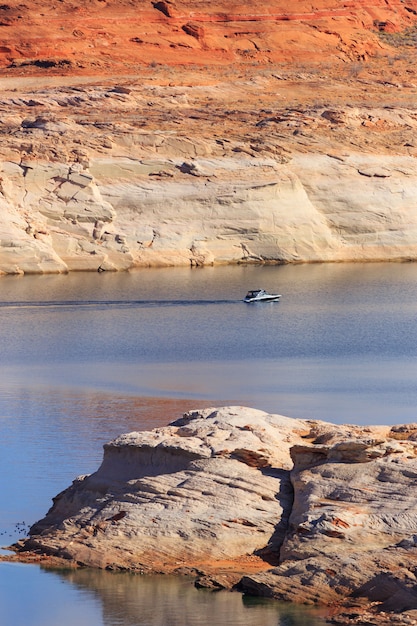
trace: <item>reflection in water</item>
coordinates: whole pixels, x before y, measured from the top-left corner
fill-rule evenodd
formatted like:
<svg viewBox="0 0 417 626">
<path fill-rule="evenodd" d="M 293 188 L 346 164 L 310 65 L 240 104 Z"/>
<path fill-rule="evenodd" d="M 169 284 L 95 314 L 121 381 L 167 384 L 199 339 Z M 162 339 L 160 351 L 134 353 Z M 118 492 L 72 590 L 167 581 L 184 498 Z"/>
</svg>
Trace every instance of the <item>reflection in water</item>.
<svg viewBox="0 0 417 626">
<path fill-rule="evenodd" d="M 47 276 L 3 279 L 0 301 L 0 379 L 8 389 L 32 381 L 40 388 L 63 386 L 143 396 L 228 400 L 291 416 L 354 423 L 399 423 L 413 420 L 417 396 L 417 388 L 414 383 L 417 366 L 417 264 L 353 264 L 273 267 L 237 267 L 143 271 L 119 275 Z M 239 301 L 249 288 L 257 286 L 284 294 L 280 303 L 249 305 Z"/>
<path fill-rule="evenodd" d="M 103 625 L 108 626 L 119 624 L 126 626 L 211 626 L 285 626 L 318 626 L 323 623 L 317 612 L 308 611 L 304 608 L 267 600 L 244 598 L 239 593 L 221 592 L 213 592 L 205 590 L 196 590 L 191 579 L 166 576 L 140 576 L 122 573 L 110 573 L 101 571 L 77 570 L 57 574 L 81 590 L 88 590 L 101 599 L 103 614 Z"/>
<path fill-rule="evenodd" d="M 190 578 L 167 576 L 144 576 L 87 569 L 75 570 L 50 570 L 31 565 L 0 563 L 0 598 L 1 614 L 0 623 L 5 626 L 215 626 L 325 626 L 324 611 L 260 598 L 244 597 L 238 592 L 197 590 Z"/>
</svg>

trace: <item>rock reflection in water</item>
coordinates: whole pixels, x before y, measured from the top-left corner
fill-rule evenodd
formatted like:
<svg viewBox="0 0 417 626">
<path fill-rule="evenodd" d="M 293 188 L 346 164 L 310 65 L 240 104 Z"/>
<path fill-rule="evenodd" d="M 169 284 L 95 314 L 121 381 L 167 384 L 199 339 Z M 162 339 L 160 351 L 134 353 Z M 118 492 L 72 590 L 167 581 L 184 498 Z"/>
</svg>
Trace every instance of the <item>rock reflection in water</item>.
<svg viewBox="0 0 417 626">
<path fill-rule="evenodd" d="M 195 589 L 191 578 L 164 576 L 141 576 L 124 573 L 113 573 L 84 569 L 57 573 L 59 576 L 82 590 L 88 590 L 101 600 L 103 611 L 103 626 L 121 625 L 126 626 L 210 626 L 214 624 L 218 626 L 318 626 L 325 624 L 324 619 L 311 610 L 264 599 L 244 597 L 240 594 L 225 591 L 215 592 Z"/>
</svg>

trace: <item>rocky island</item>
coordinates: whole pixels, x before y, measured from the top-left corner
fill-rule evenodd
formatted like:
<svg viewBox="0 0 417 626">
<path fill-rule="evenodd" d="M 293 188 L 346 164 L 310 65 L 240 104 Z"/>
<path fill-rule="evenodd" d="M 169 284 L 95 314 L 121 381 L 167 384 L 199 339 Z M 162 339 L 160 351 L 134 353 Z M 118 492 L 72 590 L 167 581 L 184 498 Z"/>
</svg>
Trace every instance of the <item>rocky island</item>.
<svg viewBox="0 0 417 626">
<path fill-rule="evenodd" d="M 124 0 L 83 0 L 61 4 L 35 2 L 25 6 L 14 0 L 1 6 L 0 96 L 0 274 L 120 270 L 151 266 L 340 261 L 417 260 L 416 96 L 417 84 L 415 53 L 417 6 L 416 0 L 298 2 L 294 10 L 285 2 L 208 3 L 192 0 L 135 3 Z"/>
<path fill-rule="evenodd" d="M 94 474 L 77 477 L 70 487 L 55 497 L 49 513 L 31 528 L 29 537 L 14 546 L 18 559 L 27 560 L 42 557 L 56 557 L 74 565 L 136 572 L 192 574 L 200 587 L 237 589 L 249 594 L 326 607 L 330 622 L 341 624 L 417 624 L 417 599 L 415 565 L 417 554 L 417 425 L 371 426 L 336 425 L 319 421 L 293 419 L 240 406 L 191 411 L 167 426 L 149 431 L 124 434 L 104 446 L 103 462 Z"/>
</svg>

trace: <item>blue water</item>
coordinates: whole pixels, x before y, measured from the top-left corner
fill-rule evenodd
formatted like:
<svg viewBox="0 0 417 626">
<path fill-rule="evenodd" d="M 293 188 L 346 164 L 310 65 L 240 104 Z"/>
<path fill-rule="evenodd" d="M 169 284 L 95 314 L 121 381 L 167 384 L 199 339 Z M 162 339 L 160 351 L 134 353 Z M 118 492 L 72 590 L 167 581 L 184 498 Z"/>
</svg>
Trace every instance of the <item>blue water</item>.
<svg viewBox="0 0 417 626">
<path fill-rule="evenodd" d="M 409 421 L 415 418 L 417 327 L 417 272 L 414 264 L 353 264 L 273 267 L 219 268 L 147 271 L 120 275 L 103 274 L 17 278 L 5 278 L 0 286 L 1 378 L 7 388 L 32 382 L 37 388 L 62 386 L 121 392 L 125 394 L 229 400 L 292 416 L 365 423 Z M 245 305 L 240 301 L 248 287 L 259 286 L 284 294 L 280 303 Z"/>
<path fill-rule="evenodd" d="M 3 277 L 0 281 L 0 482 L 0 543 L 5 546 L 26 533 L 27 527 L 46 513 L 53 496 L 69 485 L 76 475 L 93 472 L 101 461 L 103 443 L 124 431 L 146 429 L 168 423 L 190 408 L 234 403 L 291 416 L 363 424 L 417 422 L 417 264 L 357 264 L 266 267 L 236 267 L 146 270 L 123 274 L 80 274 L 56 276 Z M 256 624 L 301 626 L 319 623 L 318 618 L 279 613 L 276 603 L 248 607 L 237 594 L 203 595 L 186 582 L 169 581 L 170 618 L 142 613 L 124 597 L 129 592 L 135 599 L 152 593 L 140 577 L 117 577 L 106 573 L 85 575 L 44 572 L 38 568 L 0 564 L 1 615 L 8 615 L 5 625 L 45 626 L 87 623 L 92 626 L 143 624 L 188 624 L 208 626 L 218 598 L 223 598 L 215 623 L 228 626 L 227 611 L 237 614 L 233 626 L 251 624 L 256 611 Z M 279 303 L 247 305 L 241 301 L 247 290 L 260 287 L 283 294 Z M 203 596 L 208 608 L 196 617 L 186 617 L 180 601 L 184 584 L 190 607 L 201 605 Z M 23 588 L 31 592 L 37 611 L 17 600 Z M 155 590 L 165 584 L 154 580 Z"/>
</svg>

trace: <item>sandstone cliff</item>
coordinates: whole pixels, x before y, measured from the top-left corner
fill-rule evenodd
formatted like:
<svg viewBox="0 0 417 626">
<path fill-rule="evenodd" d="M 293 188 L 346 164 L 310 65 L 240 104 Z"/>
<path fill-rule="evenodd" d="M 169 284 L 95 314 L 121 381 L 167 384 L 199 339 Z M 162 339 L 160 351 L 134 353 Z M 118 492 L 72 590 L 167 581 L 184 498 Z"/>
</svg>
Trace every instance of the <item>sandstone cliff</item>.
<svg viewBox="0 0 417 626">
<path fill-rule="evenodd" d="M 209 3 L 198 0 L 143 0 L 136 2 L 129 0 L 73 0 L 62 3 L 34 0 L 29 5 L 16 0 L 9 0 L 0 7 L 0 26 L 2 37 L 0 52 L 0 68 L 26 73 L 38 69 L 62 72 L 95 72 L 119 74 L 137 69 L 138 65 L 146 63 L 219 65 L 248 63 L 315 62 L 332 56 L 343 61 L 364 60 L 385 48 L 378 33 L 390 34 L 401 32 L 414 25 L 417 7 L 416 0 L 349 0 L 342 3 L 338 0 L 298 0 L 294 4 L 281 0 L 265 0 L 261 3 L 251 0 L 243 2 L 215 0 Z"/>
<path fill-rule="evenodd" d="M 415 51 L 417 7 L 416 0 L 300 1 L 290 8 L 287 2 L 203 3 L 191 0 L 132 3 L 119 0 L 20 4 L 14 0 L 0 7 L 2 42 L 0 49 L 0 273 L 63 272 L 74 270 L 123 270 L 139 266 L 266 262 L 278 263 L 297 262 L 416 259 L 416 74 Z"/>
<path fill-rule="evenodd" d="M 0 145 L 0 273 L 67 272 L 73 270 L 124 270 L 139 266 L 377 260 L 415 260 L 417 256 L 417 190 L 415 133 L 417 116 L 409 101 L 417 92 L 414 82 L 381 89 L 379 79 L 370 72 L 366 80 L 350 83 L 350 104 L 332 94 L 336 86 L 342 91 L 347 75 L 329 83 L 323 73 L 277 75 L 269 70 L 231 80 L 225 76 L 213 77 L 207 85 L 163 85 L 165 70 L 140 85 L 136 78 L 97 84 L 70 79 L 67 87 L 55 79 L 44 79 L 43 87 L 14 90 L 14 79 L 5 79 L 1 101 Z M 395 107 L 383 103 L 387 93 L 396 99 Z"/>
<path fill-rule="evenodd" d="M 414 624 L 417 617 L 417 597 L 415 583 L 416 535 L 416 425 L 360 427 L 286 418 L 239 406 L 190 412 L 169 426 L 148 432 L 126 434 L 105 445 L 103 463 L 94 474 L 77 478 L 69 488 L 57 496 L 47 516 L 32 527 L 29 538 L 15 547 L 23 559 L 34 553 L 52 555 L 93 567 L 148 572 L 194 573 L 200 584 L 226 588 L 236 584 L 247 593 L 292 601 L 328 606 L 334 623 Z"/>
</svg>

